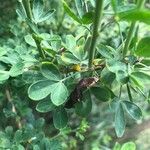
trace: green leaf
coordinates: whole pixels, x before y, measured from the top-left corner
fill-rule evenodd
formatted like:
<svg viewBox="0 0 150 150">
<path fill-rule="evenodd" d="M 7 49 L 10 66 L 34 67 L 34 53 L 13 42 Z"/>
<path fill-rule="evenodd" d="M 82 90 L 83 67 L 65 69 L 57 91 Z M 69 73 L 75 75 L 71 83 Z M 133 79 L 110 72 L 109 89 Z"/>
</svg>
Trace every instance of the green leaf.
<svg viewBox="0 0 150 150">
<path fill-rule="evenodd" d="M 7 54 L 7 50 L 6 50 L 2 47 L 0 47 L 0 57 L 6 54 Z"/>
<path fill-rule="evenodd" d="M 111 73 L 106 67 L 102 70 L 101 75 L 101 79 L 104 84 L 111 85 L 115 79 L 116 76 L 115 75 L 112 71 Z"/>
<path fill-rule="evenodd" d="M 53 103 L 53 104 L 57 106 L 61 105 L 67 100 L 68 96 L 68 92 L 67 87 L 63 84 L 65 83 L 62 83 L 61 81 L 56 83 L 53 85 L 53 88 L 51 94 L 51 100 Z"/>
<path fill-rule="evenodd" d="M 150 50 L 149 45 L 150 41 L 150 37 L 146 37 L 142 39 L 141 39 L 138 44 L 137 49 L 135 52 L 137 56 L 144 57 L 150 57 Z"/>
<path fill-rule="evenodd" d="M 88 52 L 91 44 L 92 36 L 91 36 L 87 37 L 87 38 L 84 45 L 84 51 L 87 52 Z"/>
<path fill-rule="evenodd" d="M 131 3 L 129 4 L 123 5 L 119 5 L 115 8 L 114 12 L 115 10 L 115 14 L 118 14 L 124 12 L 131 11 L 135 9 L 136 9 L 136 4 Z"/>
<path fill-rule="evenodd" d="M 121 145 L 120 144 L 116 142 L 114 147 L 113 150 L 120 150 L 121 149 Z"/>
<path fill-rule="evenodd" d="M 0 145 L 2 150 L 5 149 L 10 149 L 11 147 L 11 142 L 10 141 L 5 134 L 1 131 L 0 132 Z"/>
<path fill-rule="evenodd" d="M 38 145 L 34 145 L 33 148 L 33 150 L 40 150 L 40 147 Z"/>
<path fill-rule="evenodd" d="M 145 59 L 141 60 L 141 63 L 145 65 L 150 66 L 150 58 L 143 58 Z"/>
<path fill-rule="evenodd" d="M 122 150 L 136 150 L 136 147 L 135 143 L 131 142 L 130 142 L 123 144 L 123 145 L 121 149 Z"/>
<path fill-rule="evenodd" d="M 68 122 L 68 118 L 66 110 L 64 108 L 60 108 L 56 110 L 55 110 L 53 114 L 53 121 L 55 128 L 60 129 L 62 129 L 66 127 Z"/>
<path fill-rule="evenodd" d="M 141 10 L 136 9 L 132 9 L 132 10 L 125 11 L 120 13 L 118 13 L 118 18 L 119 16 L 120 20 L 131 21 L 138 21 L 148 24 L 150 24 L 150 18 L 149 20 L 150 16 L 150 11 L 145 9 L 139 9 Z"/>
<path fill-rule="evenodd" d="M 50 150 L 62 150 L 62 145 L 61 141 L 60 141 L 56 139 L 52 139 L 51 141 L 50 139 Z"/>
<path fill-rule="evenodd" d="M 23 5 L 22 0 L 17 1 L 19 2 L 18 8 L 16 10 L 17 15 L 23 20 L 25 20 L 27 17 L 25 9 Z"/>
<path fill-rule="evenodd" d="M 49 150 L 50 148 L 50 140 L 47 138 L 45 137 L 41 139 L 40 142 L 40 149 L 42 149 Z"/>
<path fill-rule="evenodd" d="M 119 7 L 123 6 L 124 0 L 111 0 L 112 7 L 116 14 L 116 12 L 117 12 Z"/>
<path fill-rule="evenodd" d="M 83 17 L 84 11 L 83 10 L 84 4 L 82 0 L 75 0 L 75 4 L 79 15 L 81 19 L 82 15 Z"/>
<path fill-rule="evenodd" d="M 67 35 L 66 38 L 66 46 L 67 50 L 71 52 L 75 57 L 75 59 L 77 59 L 81 61 L 85 59 L 85 53 L 83 45 L 85 44 L 85 38 L 80 38 L 80 41 L 79 39 L 77 43 L 75 37 L 71 35 Z"/>
<path fill-rule="evenodd" d="M 44 80 L 45 79 L 39 71 L 32 70 L 28 70 L 30 71 L 23 72 L 22 77 L 23 81 L 27 83 L 31 84 L 40 80 Z"/>
<path fill-rule="evenodd" d="M 89 90 L 91 90 L 91 92 L 96 98 L 97 99 L 104 102 L 109 101 L 111 98 L 111 94 L 109 90 L 107 88 L 103 87 L 93 87 Z"/>
<path fill-rule="evenodd" d="M 72 64 L 79 64 L 80 62 L 72 53 L 66 52 L 62 54 L 61 59 L 64 63 L 65 64 L 67 65 Z"/>
<path fill-rule="evenodd" d="M 124 62 L 118 61 L 114 59 L 110 59 L 106 61 L 106 66 L 110 72 L 111 72 L 115 73 L 116 77 L 116 80 L 122 84 L 123 84 L 127 83 L 129 79 L 128 78 L 128 73 L 127 66 Z"/>
<path fill-rule="evenodd" d="M 72 50 L 72 53 L 77 59 L 81 61 L 81 62 L 85 60 L 87 55 L 86 56 L 86 52 L 84 50 L 84 46 L 85 42 L 86 42 L 84 37 L 83 37 L 81 38 L 79 39 L 81 40 L 78 40 L 77 44 L 74 50 L 73 52 Z"/>
<path fill-rule="evenodd" d="M 66 46 L 69 51 L 73 52 L 75 47 L 76 47 L 76 40 L 74 36 L 72 35 L 67 35 L 66 38 Z"/>
<path fill-rule="evenodd" d="M 38 81 L 30 86 L 28 90 L 28 94 L 31 99 L 37 101 L 42 99 L 46 97 L 50 94 L 54 87 L 55 82 L 54 81 L 46 80 L 41 80 L 43 81 Z"/>
<path fill-rule="evenodd" d="M 48 62 L 43 62 L 41 66 L 41 72 L 43 76 L 50 80 L 56 81 L 60 81 L 61 79 L 61 75 L 56 65 L 53 64 Z"/>
<path fill-rule="evenodd" d="M 8 79 L 9 77 L 9 72 L 8 71 L 4 71 L 0 70 L 0 81 L 4 81 Z"/>
<path fill-rule="evenodd" d="M 37 130 L 41 130 L 43 128 L 45 124 L 45 119 L 43 118 L 38 118 L 35 122 L 35 126 L 34 126 Z"/>
<path fill-rule="evenodd" d="M 25 150 L 25 149 L 22 145 L 18 144 L 20 145 L 13 145 L 12 150 Z"/>
<path fill-rule="evenodd" d="M 33 3 L 33 11 L 32 9 L 34 17 L 37 18 L 43 14 L 43 0 L 34 0 Z"/>
<path fill-rule="evenodd" d="M 21 130 L 17 130 L 15 133 L 14 137 L 14 141 L 17 143 L 21 143 L 23 140 L 23 135 Z"/>
<path fill-rule="evenodd" d="M 54 51 L 58 52 L 60 50 L 62 45 L 60 36 L 56 35 L 54 37 L 53 35 L 53 40 L 51 40 L 51 46 Z M 56 41 L 55 39 L 56 37 Z"/>
<path fill-rule="evenodd" d="M 128 73 L 126 71 L 118 70 L 120 71 L 116 72 L 116 80 L 121 83 L 124 84 L 126 84 L 129 80 Z"/>
<path fill-rule="evenodd" d="M 43 0 L 34 0 L 33 3 L 33 8 L 32 12 L 33 10 L 34 21 L 36 24 L 47 20 L 51 18 L 51 17 L 55 11 L 54 10 L 44 11 L 44 9 Z"/>
<path fill-rule="evenodd" d="M 41 101 L 37 104 L 36 109 L 38 112 L 44 113 L 54 110 L 56 107 L 51 101 L 50 99 L 46 99 Z"/>
<path fill-rule="evenodd" d="M 9 71 L 10 75 L 10 76 L 15 77 L 22 74 L 23 72 L 24 64 L 20 62 L 18 62 L 18 63 L 13 65 Z"/>
<path fill-rule="evenodd" d="M 99 46 L 97 50 L 102 56 L 108 59 L 110 59 L 114 58 L 114 57 L 111 50 L 109 46 L 104 46 L 106 45 L 99 44 Z"/>
<path fill-rule="evenodd" d="M 93 12 L 89 12 L 85 14 L 84 14 L 82 18 L 82 23 L 85 24 L 91 24 L 93 22 L 94 14 Z"/>
<path fill-rule="evenodd" d="M 45 21 L 51 18 L 55 11 L 56 10 L 49 10 L 45 12 L 40 16 L 39 20 L 38 18 L 38 23 Z M 37 21 L 36 20 L 36 22 L 37 22 Z"/>
<path fill-rule="evenodd" d="M 121 103 L 120 102 L 117 106 L 117 108 L 115 114 L 115 130 L 118 137 L 122 137 L 124 133 L 126 124 L 125 120 L 124 111 Z"/>
<path fill-rule="evenodd" d="M 127 101 L 123 101 L 123 105 L 124 104 L 126 109 L 129 114 L 133 119 L 137 120 L 141 119 L 142 115 L 141 109 L 135 104 L 131 102 Z"/>
<path fill-rule="evenodd" d="M 9 138 L 10 137 L 13 135 L 13 127 L 11 126 L 7 126 L 5 129 L 5 132 Z"/>
<path fill-rule="evenodd" d="M 130 76 L 130 80 L 137 86 L 141 88 L 143 87 L 144 89 L 145 85 L 150 84 L 150 73 L 148 72 L 140 71 L 138 72 L 137 70 L 136 72 L 132 72 Z"/>
<path fill-rule="evenodd" d="M 65 12 L 74 20 L 81 24 L 82 24 L 82 22 L 80 18 L 78 17 L 77 16 L 69 7 L 65 1 L 63 1 L 63 4 Z"/>
<path fill-rule="evenodd" d="M 39 34 L 39 31 L 37 26 L 34 22 L 33 24 L 33 21 L 27 18 L 26 17 L 26 21 L 31 30 L 36 34 Z"/>
<path fill-rule="evenodd" d="M 116 73 L 120 70 L 125 71 L 127 71 L 127 67 L 126 64 L 120 61 L 114 60 L 108 60 L 106 65 L 108 69 L 112 72 Z"/>
<path fill-rule="evenodd" d="M 30 45 L 30 46 L 37 47 L 35 42 L 31 35 L 27 35 L 23 38 L 25 38 L 26 43 Z"/>
<path fill-rule="evenodd" d="M 91 112 L 92 107 L 92 103 L 91 96 L 89 91 L 86 91 L 83 95 L 83 99 L 79 102 L 75 104 L 75 110 L 76 114 L 80 116 L 85 117 Z"/>
</svg>

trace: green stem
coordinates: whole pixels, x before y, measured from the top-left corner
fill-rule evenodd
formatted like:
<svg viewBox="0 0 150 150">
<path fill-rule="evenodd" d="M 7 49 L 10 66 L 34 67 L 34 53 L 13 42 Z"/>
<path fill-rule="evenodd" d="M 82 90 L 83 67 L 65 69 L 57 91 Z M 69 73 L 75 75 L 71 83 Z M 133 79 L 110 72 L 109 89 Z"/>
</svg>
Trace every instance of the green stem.
<svg viewBox="0 0 150 150">
<path fill-rule="evenodd" d="M 136 21 L 132 22 L 129 30 L 125 44 L 123 51 L 123 57 L 125 57 L 128 51 L 132 38 L 133 37 L 136 25 Z M 140 9 L 142 8 L 145 3 L 146 0 L 138 0 L 137 3 L 137 8 Z"/>
<path fill-rule="evenodd" d="M 33 30 L 30 26 L 29 24 L 28 24 L 30 28 L 31 32 L 33 32 L 33 35 L 32 36 L 35 41 L 37 48 L 42 59 L 45 59 L 46 58 L 44 53 L 42 49 L 40 44 L 41 42 L 39 38 L 38 38 Z M 32 12 L 31 7 L 30 0 L 22 0 L 22 3 L 26 12 L 26 13 L 28 19 L 32 20 Z"/>
<path fill-rule="evenodd" d="M 32 14 L 31 7 L 30 0 L 22 0 L 23 5 L 25 9 L 27 17 L 31 20 L 32 20 Z"/>
<path fill-rule="evenodd" d="M 121 98 L 122 90 L 122 84 L 120 87 L 119 96 L 119 100 Z"/>
<path fill-rule="evenodd" d="M 127 53 L 132 39 L 134 32 L 136 24 L 135 20 L 134 22 L 132 22 L 129 30 L 125 44 L 123 51 L 123 57 L 125 57 Z"/>
<path fill-rule="evenodd" d="M 93 32 L 92 36 L 91 43 L 89 51 L 89 63 L 88 65 L 89 69 L 92 69 L 93 60 L 95 55 L 96 42 L 99 35 L 98 32 L 101 22 L 102 15 L 103 11 L 103 1 L 105 0 L 97 0 L 96 3 L 95 15 L 94 22 Z"/>
<path fill-rule="evenodd" d="M 130 88 L 128 84 L 127 83 L 127 88 L 129 100 L 132 102 L 133 102 L 133 100 Z"/>
<path fill-rule="evenodd" d="M 42 49 L 40 44 L 41 42 L 41 41 L 34 33 L 32 36 L 35 41 L 37 48 L 42 59 L 45 59 L 46 57 Z"/>
</svg>

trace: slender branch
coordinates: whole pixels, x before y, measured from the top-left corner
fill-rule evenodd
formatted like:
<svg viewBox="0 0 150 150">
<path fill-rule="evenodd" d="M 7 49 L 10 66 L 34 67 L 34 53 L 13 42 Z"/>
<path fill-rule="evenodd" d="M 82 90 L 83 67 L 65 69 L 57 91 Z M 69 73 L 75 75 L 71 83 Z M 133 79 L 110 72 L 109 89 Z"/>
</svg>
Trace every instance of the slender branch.
<svg viewBox="0 0 150 150">
<path fill-rule="evenodd" d="M 12 112 L 16 114 L 17 114 L 17 113 L 14 103 L 13 104 L 10 92 L 10 88 L 9 90 L 8 86 L 6 86 L 5 91 L 7 99 L 11 104 L 12 106 Z M 22 128 L 22 125 L 19 119 L 16 118 L 16 122 L 19 129 Z"/>
<path fill-rule="evenodd" d="M 132 38 L 133 37 L 136 25 L 136 21 L 132 22 L 129 30 L 125 44 L 123 51 L 123 57 L 125 57 L 128 51 Z M 138 0 L 137 3 L 137 8 L 140 9 L 142 8 L 145 3 L 146 0 Z"/>
<path fill-rule="evenodd" d="M 32 36 L 35 41 L 36 45 L 40 55 L 42 58 L 43 59 L 47 58 L 46 57 L 41 47 L 40 43 L 41 43 L 40 39 L 38 39 L 38 38 L 34 33 Z"/>
<path fill-rule="evenodd" d="M 119 100 L 121 98 L 122 90 L 122 85 L 120 86 L 119 95 Z"/>
<path fill-rule="evenodd" d="M 136 27 L 136 22 L 134 22 L 136 21 L 132 22 L 129 30 L 125 44 L 123 51 L 123 57 L 125 57 L 127 53 L 132 39 L 134 33 L 135 25 Z"/>
<path fill-rule="evenodd" d="M 83 2 L 85 7 L 85 11 L 88 12 L 88 10 L 87 1 L 85 1 Z"/>
<path fill-rule="evenodd" d="M 35 41 L 36 45 L 40 55 L 43 59 L 45 59 L 45 55 L 43 50 L 42 49 L 40 44 L 41 42 L 35 34 L 35 33 L 29 24 L 28 24 L 30 28 L 30 29 L 33 34 L 32 36 Z M 32 12 L 31 7 L 30 0 L 22 0 L 22 2 L 26 12 L 27 18 L 31 20 L 32 22 Z"/>
<path fill-rule="evenodd" d="M 103 1 L 105 0 L 97 0 L 96 3 L 95 15 L 94 22 L 93 32 L 92 36 L 91 43 L 89 51 L 89 69 L 93 69 L 92 68 L 93 65 L 92 65 L 95 54 L 96 46 L 97 39 L 99 35 L 98 32 L 101 22 L 102 15 L 103 11 Z"/>
<path fill-rule="evenodd" d="M 129 100 L 132 102 L 133 102 L 133 100 L 131 92 L 129 85 L 130 84 L 127 84 L 127 88 Z"/>
</svg>

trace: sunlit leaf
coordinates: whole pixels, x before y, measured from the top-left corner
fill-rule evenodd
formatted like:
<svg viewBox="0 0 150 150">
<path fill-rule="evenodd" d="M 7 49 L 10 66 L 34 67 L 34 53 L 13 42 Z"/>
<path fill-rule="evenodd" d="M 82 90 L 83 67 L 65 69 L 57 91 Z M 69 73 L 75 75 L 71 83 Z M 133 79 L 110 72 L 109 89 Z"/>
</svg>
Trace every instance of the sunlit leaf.
<svg viewBox="0 0 150 150">
<path fill-rule="evenodd" d="M 9 77 L 9 72 L 8 71 L 4 71 L 0 70 L 0 81 L 4 81 L 8 79 Z"/>
<path fill-rule="evenodd" d="M 150 37 L 146 37 L 142 39 L 141 39 L 138 44 L 137 49 L 135 52 L 137 56 L 146 57 L 150 57 L 150 50 L 149 45 L 150 41 Z"/>
<path fill-rule="evenodd" d="M 55 82 L 54 81 L 46 80 L 41 80 L 43 81 L 38 81 L 30 86 L 28 90 L 28 94 L 31 99 L 37 101 L 42 99 L 46 97 L 50 94 L 54 87 L 55 86 L 53 86 Z"/>
<path fill-rule="evenodd" d="M 149 21 L 150 15 L 150 11 L 145 9 L 139 9 L 141 10 L 135 9 L 131 10 L 130 10 L 119 13 L 118 16 L 120 19 L 120 20 L 131 21 L 138 21 L 148 24 L 150 24 L 150 19 Z"/>
<path fill-rule="evenodd" d="M 53 64 L 48 62 L 43 62 L 41 66 L 41 72 L 45 78 L 46 76 L 46 78 L 54 81 L 58 81 L 61 80 L 61 75 L 57 67 L 55 67 L 57 66 Z"/>
<path fill-rule="evenodd" d="M 81 24 L 82 24 L 82 22 L 80 18 L 73 12 L 65 1 L 63 1 L 63 5 L 66 12 L 71 18 Z"/>
<path fill-rule="evenodd" d="M 60 80 L 60 82 L 58 82 L 53 85 L 53 88 L 51 94 L 51 100 L 53 103 L 54 104 L 57 106 L 61 105 L 67 100 L 68 96 L 68 92 L 67 88 L 64 84 L 64 82 L 63 84 Z"/>
<path fill-rule="evenodd" d="M 136 150 L 136 146 L 135 143 L 131 142 L 128 142 L 124 144 L 123 145 L 121 148 L 121 150 Z"/>
</svg>

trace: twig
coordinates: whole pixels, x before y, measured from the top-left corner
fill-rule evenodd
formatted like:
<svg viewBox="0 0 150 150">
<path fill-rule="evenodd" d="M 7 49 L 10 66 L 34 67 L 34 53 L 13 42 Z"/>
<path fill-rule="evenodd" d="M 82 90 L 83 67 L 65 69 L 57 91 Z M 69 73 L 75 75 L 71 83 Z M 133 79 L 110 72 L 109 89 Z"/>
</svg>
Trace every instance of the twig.
<svg viewBox="0 0 150 150">
<path fill-rule="evenodd" d="M 129 85 L 130 84 L 127 84 L 127 88 L 129 100 L 132 102 L 133 102 L 133 100 L 131 92 Z"/>
<path fill-rule="evenodd" d="M 9 90 L 8 86 L 6 86 L 5 91 L 7 99 L 11 104 L 12 106 L 12 112 L 16 114 L 17 114 L 17 112 L 14 104 L 13 104 L 10 92 L 10 88 Z M 19 129 L 22 128 L 22 124 L 21 124 L 20 120 L 16 119 L 17 126 Z"/>
</svg>

